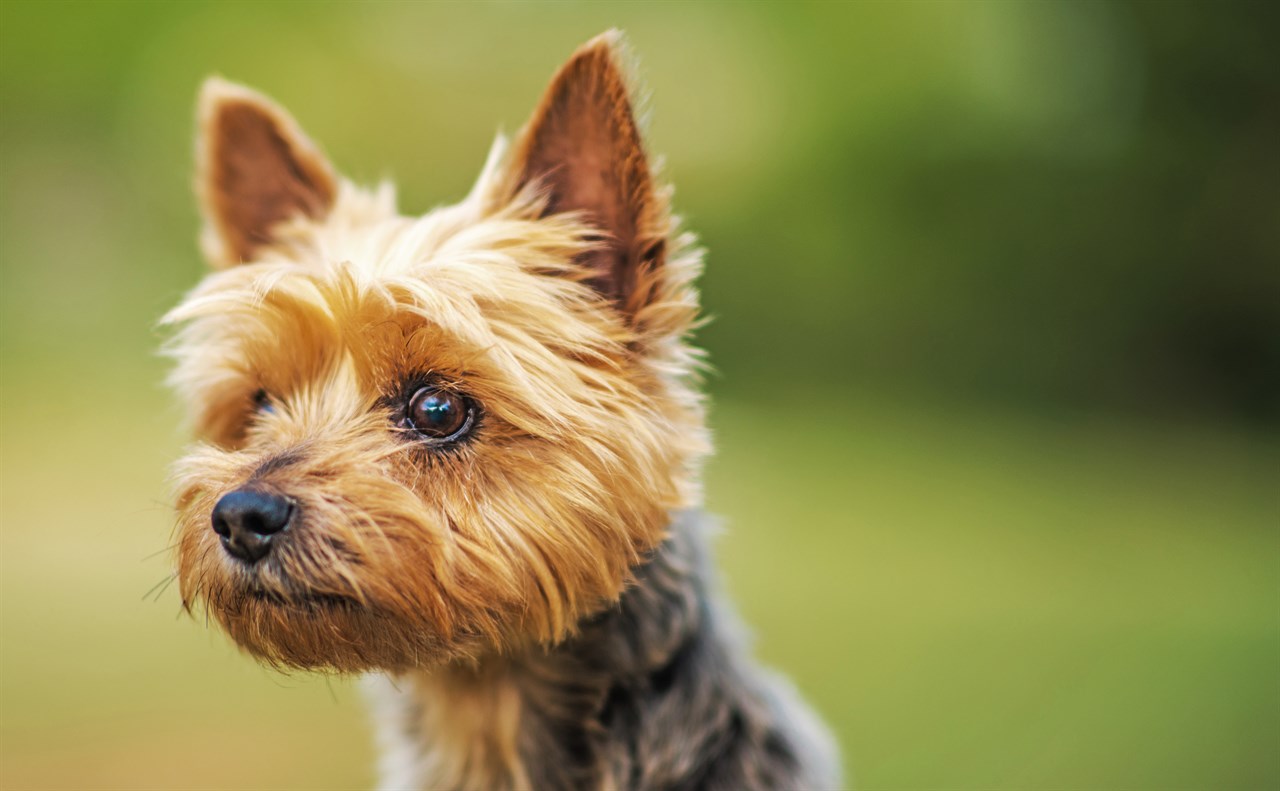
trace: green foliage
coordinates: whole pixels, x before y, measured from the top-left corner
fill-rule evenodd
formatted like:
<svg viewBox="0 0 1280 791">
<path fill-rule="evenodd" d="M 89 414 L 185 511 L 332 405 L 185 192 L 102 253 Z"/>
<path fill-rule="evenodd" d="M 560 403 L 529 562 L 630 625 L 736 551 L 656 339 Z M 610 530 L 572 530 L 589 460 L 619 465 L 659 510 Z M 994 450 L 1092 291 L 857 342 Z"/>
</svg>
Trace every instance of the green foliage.
<svg viewBox="0 0 1280 791">
<path fill-rule="evenodd" d="M 777 378 L 931 389 L 1022 404 L 1267 417 L 1280 410 L 1280 252 L 1274 184 L 1280 172 L 1275 71 L 1260 6 L 976 2 L 907 7 L 884 4 L 615 5 L 261 4 L 5 4 L 0 94 L 3 98 L 4 349 L 8 355 L 46 355 L 51 333 L 93 329 L 80 352 L 137 353 L 140 327 L 197 275 L 188 184 L 192 101 L 198 81 L 213 71 L 260 87 L 289 105 L 348 173 L 367 182 L 394 173 L 412 212 L 462 195 L 499 123 L 509 130 L 521 124 L 554 66 L 579 42 L 611 24 L 628 29 L 653 96 L 651 139 L 681 191 L 677 203 L 711 250 L 705 302 L 719 319 L 704 334 L 730 390 Z"/>
</svg>

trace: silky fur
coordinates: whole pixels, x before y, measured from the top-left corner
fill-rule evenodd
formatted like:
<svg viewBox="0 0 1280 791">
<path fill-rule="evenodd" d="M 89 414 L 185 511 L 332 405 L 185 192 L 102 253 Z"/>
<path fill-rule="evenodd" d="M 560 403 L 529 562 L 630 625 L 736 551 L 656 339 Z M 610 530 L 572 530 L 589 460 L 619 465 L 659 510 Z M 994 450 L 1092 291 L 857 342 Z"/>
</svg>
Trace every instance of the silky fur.
<svg viewBox="0 0 1280 791">
<path fill-rule="evenodd" d="M 727 711 L 751 725 L 738 748 L 761 782 L 726 786 L 737 774 L 706 769 L 729 752 L 702 739 L 670 742 L 678 764 L 660 772 L 643 738 L 660 719 L 612 727 L 603 722 L 605 702 L 624 677 L 643 679 L 656 668 L 614 656 L 602 646 L 620 639 L 618 613 L 634 610 L 637 634 L 686 621 L 707 601 L 699 572 L 688 571 L 659 599 L 673 607 L 627 607 L 664 563 L 693 569 L 697 526 L 672 531 L 672 515 L 699 505 L 699 465 L 710 450 L 697 378 L 701 357 L 686 341 L 697 320 L 698 249 L 680 232 L 643 156 L 612 32 L 587 44 L 565 65 L 514 147 L 499 139 L 468 198 L 417 218 L 399 215 L 390 186 L 365 191 L 341 178 L 285 112 L 261 95 L 214 78 L 200 99 L 197 188 L 206 222 L 202 244 L 214 270 L 170 315 L 175 383 L 201 440 L 176 466 L 177 561 L 183 605 L 208 611 L 244 650 L 273 666 L 383 674 L 410 715 L 389 713 L 387 787 L 476 788 L 645 788 L 704 787 L 809 787 L 836 782 L 824 739 L 799 704 L 789 705 L 729 647 L 713 617 L 698 617 L 675 641 L 710 645 L 688 672 L 688 688 L 657 696 L 659 708 L 674 709 L 693 691 L 713 697 L 718 720 L 668 716 L 686 730 L 720 728 Z M 250 567 L 226 555 L 208 524 L 218 498 L 245 485 L 292 498 L 297 514 L 264 561 Z M 478 406 L 475 430 L 452 445 L 429 447 L 398 423 L 410 394 L 426 384 L 460 392 Z M 590 694 L 581 693 L 583 655 L 596 655 Z M 642 720 L 648 704 L 622 707 Z"/>
</svg>

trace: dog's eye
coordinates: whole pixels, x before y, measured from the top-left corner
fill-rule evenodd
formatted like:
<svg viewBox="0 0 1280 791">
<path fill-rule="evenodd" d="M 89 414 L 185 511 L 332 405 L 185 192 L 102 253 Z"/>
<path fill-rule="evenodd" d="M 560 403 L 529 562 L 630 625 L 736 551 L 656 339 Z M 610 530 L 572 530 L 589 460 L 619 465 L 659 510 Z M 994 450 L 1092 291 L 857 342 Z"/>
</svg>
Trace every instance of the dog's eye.
<svg viewBox="0 0 1280 791">
<path fill-rule="evenodd" d="M 406 418 L 410 427 L 429 440 L 446 441 L 457 439 L 470 430 L 474 421 L 474 409 L 462 395 L 430 387 L 425 387 L 418 390 L 409 401 Z"/>
<path fill-rule="evenodd" d="M 274 412 L 274 408 L 270 396 L 265 389 L 259 389 L 253 396 L 254 407 L 256 411 L 268 413 Z"/>
</svg>

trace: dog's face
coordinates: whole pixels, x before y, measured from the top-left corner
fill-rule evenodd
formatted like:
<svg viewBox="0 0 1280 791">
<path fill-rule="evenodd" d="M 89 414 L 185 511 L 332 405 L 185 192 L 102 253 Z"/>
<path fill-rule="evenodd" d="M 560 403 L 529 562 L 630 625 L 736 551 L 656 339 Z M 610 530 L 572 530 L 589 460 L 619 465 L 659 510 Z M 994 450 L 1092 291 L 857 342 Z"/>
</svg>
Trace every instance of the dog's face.
<svg viewBox="0 0 1280 791">
<path fill-rule="evenodd" d="M 177 464 L 179 577 L 186 606 L 203 604 L 243 648 L 273 664 L 352 671 L 408 668 L 563 638 L 584 618 L 619 597 L 632 568 L 663 539 L 670 510 L 696 501 L 697 464 L 708 448 L 693 377 L 699 356 L 684 343 L 698 311 L 691 283 L 700 261 L 674 233 L 664 192 L 655 187 L 635 126 L 611 34 L 581 48 L 561 70 L 513 148 L 497 145 L 473 192 L 462 203 L 411 219 L 397 215 L 389 189 L 364 192 L 343 181 L 283 111 L 258 94 L 215 80 L 201 94 L 198 188 L 206 221 L 204 248 L 215 270 L 173 313 L 176 386 L 189 405 L 201 443 Z"/>
</svg>

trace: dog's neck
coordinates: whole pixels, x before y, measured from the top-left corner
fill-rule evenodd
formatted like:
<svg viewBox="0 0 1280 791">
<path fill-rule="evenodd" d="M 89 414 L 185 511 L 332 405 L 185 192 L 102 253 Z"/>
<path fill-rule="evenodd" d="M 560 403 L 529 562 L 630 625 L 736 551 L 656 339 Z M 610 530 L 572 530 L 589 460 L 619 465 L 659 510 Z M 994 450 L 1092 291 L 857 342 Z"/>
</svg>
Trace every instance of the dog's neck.
<svg viewBox="0 0 1280 791">
<path fill-rule="evenodd" d="M 383 781 L 386 788 L 416 785 L 455 789 L 554 788 L 608 788 L 615 784 L 609 779 L 659 770 L 661 756 L 647 756 L 645 765 L 631 764 L 637 756 L 617 746 L 646 741 L 638 732 L 656 702 L 703 671 L 699 666 L 712 660 L 726 673 L 729 657 L 712 631 L 704 588 L 701 514 L 687 513 L 675 518 L 669 538 L 636 575 L 636 581 L 614 606 L 587 621 L 576 636 L 553 648 L 532 650 L 519 655 L 401 675 L 389 680 L 394 690 L 382 689 L 378 724 L 392 732 L 383 733 Z"/>
</svg>

